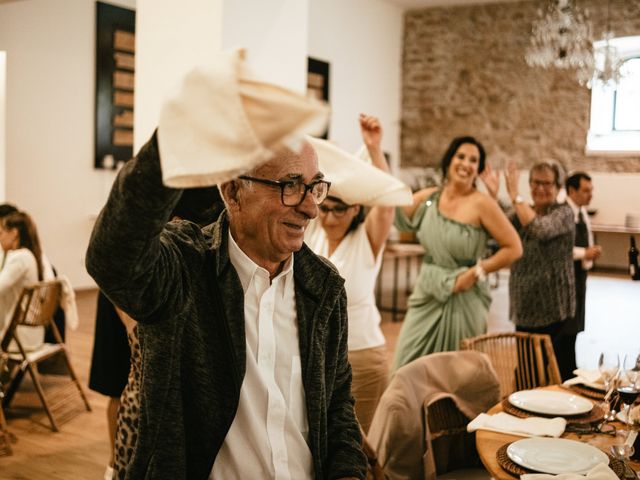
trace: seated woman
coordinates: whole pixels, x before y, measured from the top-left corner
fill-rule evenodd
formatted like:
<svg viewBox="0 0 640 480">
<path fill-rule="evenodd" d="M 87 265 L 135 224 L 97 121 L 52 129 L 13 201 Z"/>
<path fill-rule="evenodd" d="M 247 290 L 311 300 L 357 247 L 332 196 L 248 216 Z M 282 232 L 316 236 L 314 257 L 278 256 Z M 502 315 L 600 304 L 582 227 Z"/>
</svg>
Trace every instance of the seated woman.
<svg viewBox="0 0 640 480">
<path fill-rule="evenodd" d="M 508 266 L 522 255 L 522 245 L 516 231 L 498 205 L 490 196 L 476 190 L 476 180 L 485 168 L 485 150 L 474 137 L 458 137 L 452 141 L 441 161 L 444 184 L 441 188 L 428 188 L 414 193 L 412 206 L 397 210 L 396 226 L 401 230 L 414 231 L 426 253 L 415 287 L 408 301 L 408 310 L 397 342 L 394 363 L 395 370 L 421 356 L 436 352 L 458 350 L 461 339 L 484 334 L 491 298 L 485 275 Z M 482 259 L 490 236 L 496 240 L 500 247 L 490 258 Z"/>
<path fill-rule="evenodd" d="M 374 290 L 376 279 L 381 267 L 383 250 L 393 221 L 393 207 L 381 205 L 374 200 L 368 202 L 359 192 L 360 184 L 369 183 L 366 171 L 349 181 L 344 181 L 326 160 L 324 150 L 316 148 L 320 168 L 332 184 L 329 195 L 319 208 L 319 217 L 305 235 L 305 241 L 314 252 L 327 258 L 334 264 L 345 281 L 349 330 L 348 338 L 349 358 L 352 368 L 352 393 L 356 401 L 355 406 L 356 415 L 366 434 L 379 400 L 387 385 L 388 377 L 388 360 L 384 337 L 380 327 L 381 316 L 375 304 Z M 374 167 L 385 173 L 389 170 L 380 146 L 382 130 L 376 117 L 361 115 L 359 119 L 362 137 Z M 410 190 L 405 186 L 405 203 L 410 202 Z M 364 202 L 372 207 L 365 217 Z M 365 167 L 366 163 L 354 158 L 355 162 Z M 400 182 L 388 176 L 392 183 L 400 184 Z"/>
<path fill-rule="evenodd" d="M 42 256 L 39 239 L 35 225 L 30 216 L 23 212 L 18 211 L 8 215 L 0 220 L 0 244 L 4 253 L 4 259 L 0 273 L 0 328 L 2 333 L 1 337 L 11 321 L 16 305 L 24 287 L 38 282 L 43 279 L 43 271 Z M 40 327 L 20 327 L 16 333 L 25 350 L 34 350 L 44 343 L 44 329 Z M 16 345 L 10 346 L 10 350 L 17 349 Z"/>
</svg>

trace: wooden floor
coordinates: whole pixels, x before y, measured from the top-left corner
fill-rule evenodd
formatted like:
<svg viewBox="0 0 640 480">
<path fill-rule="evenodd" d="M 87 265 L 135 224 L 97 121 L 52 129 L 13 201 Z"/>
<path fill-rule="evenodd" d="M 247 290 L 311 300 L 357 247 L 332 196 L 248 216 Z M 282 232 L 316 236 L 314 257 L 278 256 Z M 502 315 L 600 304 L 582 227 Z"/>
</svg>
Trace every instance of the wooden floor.
<svg viewBox="0 0 640 480">
<path fill-rule="evenodd" d="M 42 409 L 38 407 L 36 398 L 29 382 L 25 381 L 7 414 L 10 432 L 18 439 L 13 445 L 14 455 L 0 458 L 0 480 L 45 480 L 101 479 L 109 456 L 109 445 L 106 426 L 106 398 L 86 388 L 94 411 L 82 413 L 63 425 L 58 433 L 52 432 Z M 587 308 L 587 328 L 578 341 L 578 365 L 594 369 L 597 352 L 603 349 L 618 351 L 637 348 L 640 335 L 640 318 L 638 306 L 640 299 L 640 282 L 632 282 L 622 275 L 593 275 L 589 276 Z M 84 291 L 77 294 L 80 323 L 79 330 L 68 333 L 68 344 L 76 371 L 81 378 L 83 385 L 87 385 L 93 341 L 96 291 Z M 513 329 L 507 318 L 508 306 L 507 277 L 505 272 L 500 278 L 499 288 L 493 290 L 494 299 L 490 313 L 489 328 L 492 332 Z M 383 330 L 387 338 L 389 349 L 393 352 L 402 322 L 392 322 L 389 313 L 383 313 Z M 390 297 L 386 291 L 383 299 L 386 303 Z M 385 269 L 386 275 L 393 269 Z"/>
<path fill-rule="evenodd" d="M 80 321 L 79 330 L 67 333 L 67 341 L 73 366 L 85 389 L 92 407 L 92 412 L 84 412 L 62 425 L 58 433 L 51 432 L 47 417 L 39 406 L 30 381 L 26 378 L 14 399 L 10 410 L 6 412 L 10 431 L 18 440 L 13 445 L 13 456 L 0 457 L 0 480 L 44 480 L 101 479 L 110 454 L 106 426 L 106 398 L 86 388 L 93 342 L 96 291 L 77 292 L 77 301 Z M 54 379 L 49 379 L 49 384 L 53 383 Z"/>
</svg>

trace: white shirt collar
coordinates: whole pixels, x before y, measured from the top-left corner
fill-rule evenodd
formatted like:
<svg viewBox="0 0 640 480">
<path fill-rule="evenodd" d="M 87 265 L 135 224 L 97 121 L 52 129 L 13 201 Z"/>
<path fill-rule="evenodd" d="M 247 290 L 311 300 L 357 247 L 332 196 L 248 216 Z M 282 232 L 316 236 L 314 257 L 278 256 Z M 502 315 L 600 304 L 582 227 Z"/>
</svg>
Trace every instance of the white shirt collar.
<svg viewBox="0 0 640 480">
<path fill-rule="evenodd" d="M 585 223 L 587 220 L 587 215 L 586 208 L 584 207 L 579 207 L 567 194 L 566 201 L 567 203 L 571 208 L 574 214 L 574 220 L 576 224 L 578 222 L 579 212 L 582 211 L 583 216 Z"/>
<path fill-rule="evenodd" d="M 245 294 L 253 277 L 258 273 L 269 278 L 270 275 L 268 271 L 254 262 L 236 243 L 229 228 L 228 239 L 229 259 L 236 270 L 240 279 Z M 273 280 L 274 282 L 283 277 L 284 277 L 284 287 L 286 288 L 288 280 L 292 277 L 293 263 L 293 253 L 285 262 L 282 270 Z"/>
</svg>

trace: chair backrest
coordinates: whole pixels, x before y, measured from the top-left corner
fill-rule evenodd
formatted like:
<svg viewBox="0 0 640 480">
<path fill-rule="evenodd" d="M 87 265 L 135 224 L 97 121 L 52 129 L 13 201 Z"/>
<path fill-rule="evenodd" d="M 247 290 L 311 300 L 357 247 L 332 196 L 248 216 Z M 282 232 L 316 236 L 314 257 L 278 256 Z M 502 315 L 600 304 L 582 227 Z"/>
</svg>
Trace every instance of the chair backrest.
<svg viewBox="0 0 640 480">
<path fill-rule="evenodd" d="M 439 475 L 462 468 L 474 468 L 482 466 L 476 449 L 475 440 L 475 434 L 467 432 L 466 427 L 472 419 L 463 414 L 450 397 L 443 397 L 424 407 L 427 427 L 427 437 L 430 441 L 437 474 Z"/>
<path fill-rule="evenodd" d="M 458 448 L 459 440 L 466 441 L 466 425 L 470 419 L 487 410 L 499 401 L 499 382 L 488 357 L 484 354 L 472 351 L 435 353 L 418 358 L 396 371 L 376 410 L 368 435 L 368 440 L 377 453 L 379 462 L 389 479 L 433 479 L 437 472 L 441 473 L 453 467 L 454 463 L 449 463 L 446 448 Z M 456 406 L 456 411 L 444 410 L 447 400 Z M 461 434 L 446 441 L 444 435 L 451 432 Z M 474 452 L 463 445 L 462 449 L 467 452 Z M 434 442 L 443 446 L 433 447 Z"/>
<path fill-rule="evenodd" d="M 18 300 L 10 323 L 1 341 L 0 348 L 4 351 L 8 351 L 10 342 L 15 338 L 14 332 L 18 326 L 41 327 L 45 327 L 50 326 L 57 341 L 63 343 L 53 321 L 52 320 L 53 316 L 60 303 L 62 288 L 60 281 L 54 279 L 53 281 L 41 282 L 24 288 Z M 16 337 L 16 341 L 22 351 L 19 340 Z"/>
<path fill-rule="evenodd" d="M 501 333 L 488 334 L 461 340 L 460 350 L 473 350 L 482 352 L 488 355 L 500 381 L 501 397 L 503 398 L 516 391 L 561 383 L 561 379 L 557 362 L 550 337 L 545 334 L 534 334 L 519 332 L 505 332 Z"/>
</svg>

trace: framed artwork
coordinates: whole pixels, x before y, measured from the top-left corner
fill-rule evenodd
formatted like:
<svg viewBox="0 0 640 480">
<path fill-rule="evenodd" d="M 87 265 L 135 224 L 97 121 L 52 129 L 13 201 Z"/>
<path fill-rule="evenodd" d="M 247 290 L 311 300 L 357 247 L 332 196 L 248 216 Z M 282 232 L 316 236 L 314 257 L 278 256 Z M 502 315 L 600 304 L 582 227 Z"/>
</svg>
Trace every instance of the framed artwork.
<svg viewBox="0 0 640 480">
<path fill-rule="evenodd" d="M 329 79 L 330 67 L 329 63 L 321 60 L 310 57 L 308 57 L 308 63 L 307 92 L 307 96 L 313 98 L 325 101 L 329 104 Z M 321 137 L 327 139 L 329 131 L 327 126 L 327 129 Z"/>
<path fill-rule="evenodd" d="M 100 2 L 96 3 L 96 89 L 95 112 L 95 168 L 115 169 L 118 163 L 128 161 L 133 156 L 133 132 L 135 61 L 135 11 Z"/>
</svg>

